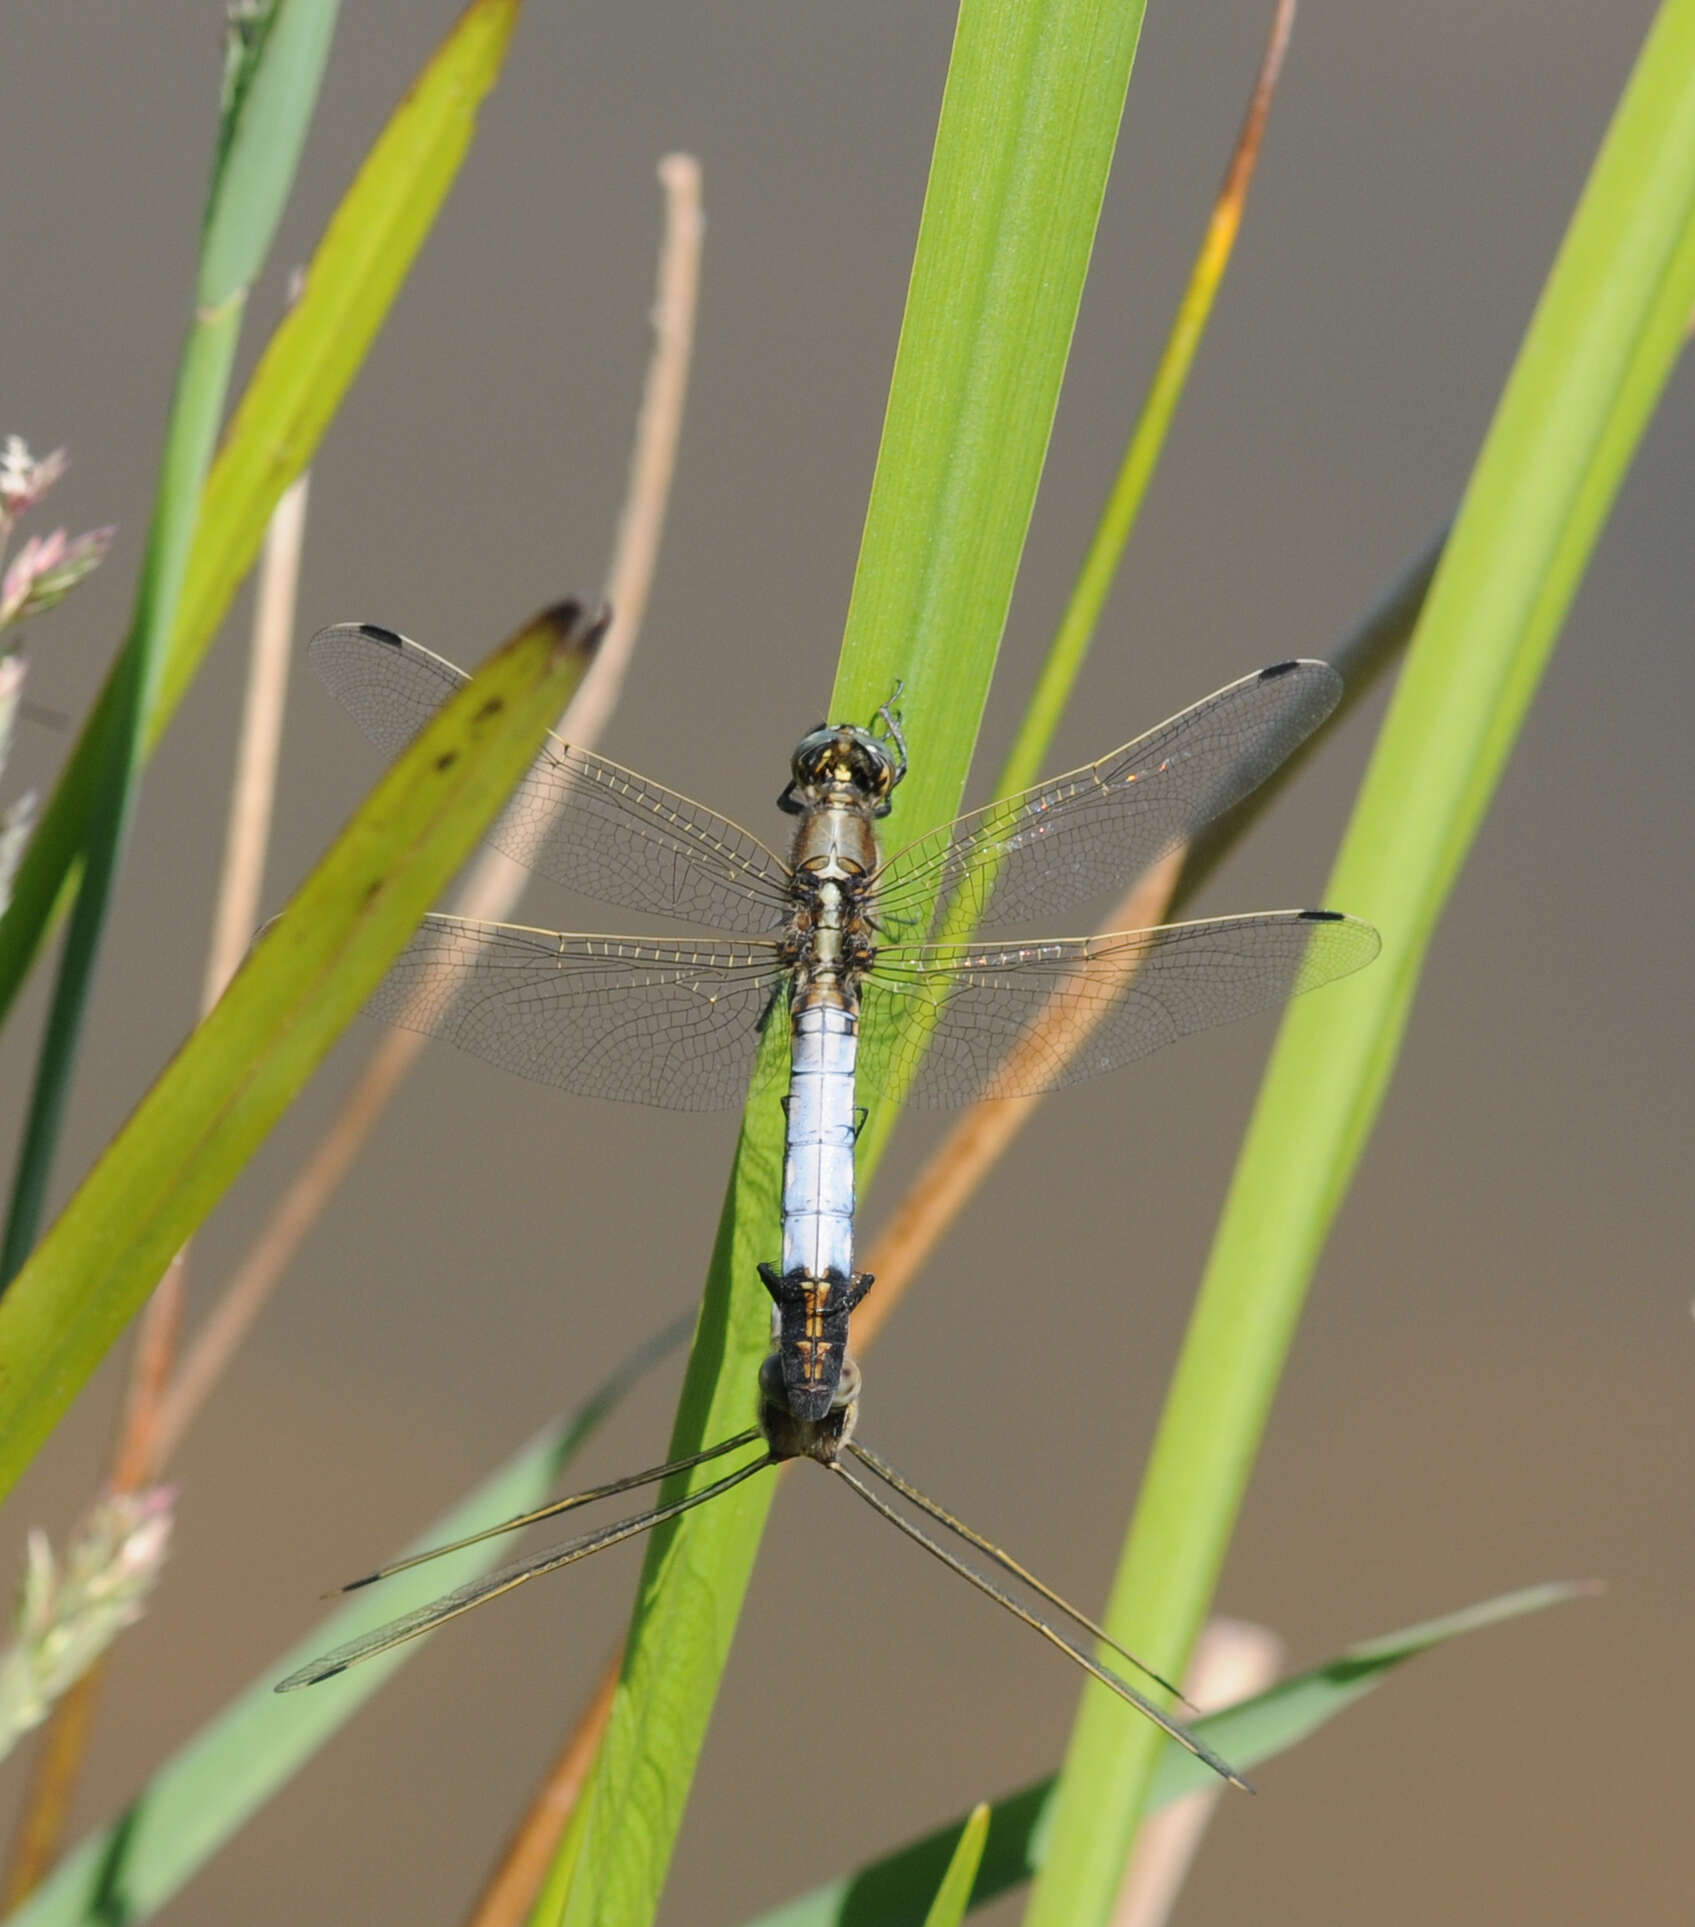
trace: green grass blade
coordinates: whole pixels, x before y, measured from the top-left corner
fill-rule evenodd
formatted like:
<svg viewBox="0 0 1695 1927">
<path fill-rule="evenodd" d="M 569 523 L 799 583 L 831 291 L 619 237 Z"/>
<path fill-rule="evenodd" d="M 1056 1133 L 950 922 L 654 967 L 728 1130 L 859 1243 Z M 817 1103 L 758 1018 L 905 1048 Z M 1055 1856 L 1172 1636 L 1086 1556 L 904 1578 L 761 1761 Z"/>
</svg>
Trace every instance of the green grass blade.
<svg viewBox="0 0 1695 1927">
<path fill-rule="evenodd" d="M 239 58 L 216 152 L 195 307 L 178 375 L 135 610 L 114 679 L 112 712 L 103 730 L 91 813 L 82 842 L 83 876 L 37 1063 L 0 1252 L 0 1290 L 10 1282 L 35 1242 L 109 903 L 144 761 L 143 741 L 177 607 L 238 335 L 247 281 L 269 247 L 314 106 L 336 14 L 335 0 L 281 0 L 250 52 Z M 208 266 L 208 248 L 218 252 L 217 273 Z"/>
<path fill-rule="evenodd" d="M 475 0 L 438 49 L 381 133 L 333 216 L 310 264 L 303 296 L 279 325 L 258 363 L 207 478 L 171 638 L 154 700 L 145 719 L 144 753 L 151 753 L 195 675 L 230 602 L 253 563 L 274 504 L 312 457 L 401 286 L 469 147 L 479 107 L 500 70 L 522 0 Z M 118 700 L 115 670 L 98 699 L 19 868 L 12 901 L 0 926 L 0 1018 L 9 1010 L 80 862 L 100 780 L 104 744 Z"/>
<path fill-rule="evenodd" d="M 1041 471 L 1135 48 L 1142 7 L 1115 0 L 968 0 L 961 9 L 831 715 L 866 722 L 899 681 L 912 762 L 891 822 L 892 843 L 920 834 L 957 809 Z M 775 1482 L 760 1479 L 654 1535 L 644 1568 L 621 1685 L 591 1784 L 531 1918 L 623 1927 L 652 1920 Z M 768 1335 L 769 1304 L 754 1267 L 775 1255 L 781 1176 L 781 1078 L 787 1038 L 773 1025 L 751 1093 L 672 1442 L 681 1455 L 746 1424 Z M 868 1181 L 895 1108 L 879 1101 L 858 1147 L 860 1182 Z"/>
<path fill-rule="evenodd" d="M 0 1305 L 0 1497 L 9 1489 L 183 1242 L 194 1232 L 301 1087 L 469 852 L 526 766 L 586 662 L 585 633 L 565 607 L 531 623 L 438 713 L 362 806 L 96 1164 Z"/>
<path fill-rule="evenodd" d="M 1016 738 L 994 787 L 996 796 L 1013 795 L 1041 779 L 1054 732 L 1068 704 L 1166 442 L 1233 252 L 1293 21 L 1292 10 L 1277 15 L 1237 143 L 1161 355 Z"/>
<path fill-rule="evenodd" d="M 225 1842 L 422 1646 L 414 1641 L 313 1691 L 278 1697 L 275 1681 L 384 1617 L 409 1610 L 485 1569 L 510 1550 L 502 1541 L 491 1541 L 385 1582 L 379 1594 L 363 1593 L 325 1618 L 304 1640 L 263 1669 L 250 1686 L 163 1765 L 118 1816 L 79 1845 L 25 1905 L 8 1917 L 8 1927 L 81 1927 L 144 1919 L 168 1902 Z M 640 1375 L 687 1335 L 687 1320 L 644 1344 L 568 1419 L 552 1426 L 417 1538 L 409 1552 L 451 1541 L 495 1519 L 521 1514 L 544 1501 L 562 1469 Z"/>
<path fill-rule="evenodd" d="M 971 1904 L 971 1897 L 981 1863 L 991 1820 L 991 1808 L 985 1803 L 979 1803 L 965 1819 L 933 1900 L 923 1919 L 922 1927 L 957 1927 Z"/>
<path fill-rule="evenodd" d="M 276 0 L 270 12 L 250 34 L 234 23 L 226 29 L 237 45 L 229 69 L 212 186 L 202 232 L 196 299 L 201 310 L 216 310 L 245 297 L 269 250 L 305 141 L 339 11 L 339 0 Z"/>
<path fill-rule="evenodd" d="M 1677 354 L 1695 297 L 1695 2 L 1672 0 L 1660 12 L 1597 160 L 1480 454 L 1325 898 L 1378 924 L 1385 949 L 1375 968 L 1294 1008 L 1285 1022 L 1238 1167 L 1159 1432 L 1105 1623 L 1164 1672 L 1179 1669 L 1207 1607 L 1314 1263 L 1369 1131 L 1396 1055 L 1428 941 L 1491 796 L 1606 512 Z M 1031 1903 L 1031 1927 L 1085 1927 L 1106 1917 L 1155 1765 L 1155 1735 L 1129 1731 L 1104 1696 L 1086 1690 L 1055 1821 L 1054 1850 Z"/>
<path fill-rule="evenodd" d="M 1578 1597 L 1593 1589 L 1580 1583 L 1552 1583 L 1515 1592 L 1348 1649 L 1333 1659 L 1236 1706 L 1197 1720 L 1194 1729 L 1241 1768 L 1251 1769 L 1294 1747 L 1370 1691 L 1404 1661 L 1450 1639 Z M 747 1927 L 921 1927 L 927 1902 L 960 1842 L 966 1821 L 957 1820 L 854 1872 L 757 1917 Z M 971 1906 L 982 1906 L 1033 1877 L 1046 1856 L 1058 1775 L 1049 1776 L 993 1804 L 982 1862 L 971 1895 Z M 1162 1744 L 1149 1804 L 1150 1812 L 1217 1781 L 1208 1769 L 1170 1741 Z"/>
</svg>

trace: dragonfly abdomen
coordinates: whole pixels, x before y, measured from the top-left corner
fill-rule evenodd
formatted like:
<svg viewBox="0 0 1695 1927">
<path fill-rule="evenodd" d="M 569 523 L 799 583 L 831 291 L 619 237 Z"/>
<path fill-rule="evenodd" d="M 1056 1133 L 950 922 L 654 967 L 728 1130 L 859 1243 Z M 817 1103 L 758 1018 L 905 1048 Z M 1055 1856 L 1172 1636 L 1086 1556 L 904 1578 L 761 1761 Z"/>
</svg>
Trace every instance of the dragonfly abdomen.
<svg viewBox="0 0 1695 1927">
<path fill-rule="evenodd" d="M 778 1344 L 790 1407 L 796 1418 L 823 1419 L 834 1401 L 846 1353 L 849 1317 L 872 1281 L 853 1270 L 856 1014 L 833 986 L 817 985 L 814 997 L 794 1013 L 784 1178 L 782 1266 L 762 1265 L 760 1273 L 775 1301 Z"/>
<path fill-rule="evenodd" d="M 820 1001 L 794 1014 L 784 1182 L 782 1272 L 801 1270 L 811 1275 L 851 1274 L 853 1261 L 855 1069 L 858 1027 L 856 1015 L 836 1001 Z"/>
</svg>

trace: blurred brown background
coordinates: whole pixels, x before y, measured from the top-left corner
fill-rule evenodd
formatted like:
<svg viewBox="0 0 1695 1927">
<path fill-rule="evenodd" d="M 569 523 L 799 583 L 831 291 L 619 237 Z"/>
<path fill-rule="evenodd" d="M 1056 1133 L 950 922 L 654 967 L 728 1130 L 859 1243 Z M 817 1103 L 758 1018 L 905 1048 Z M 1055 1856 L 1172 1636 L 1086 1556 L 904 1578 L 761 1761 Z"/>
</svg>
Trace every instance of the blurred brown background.
<svg viewBox="0 0 1695 1927">
<path fill-rule="evenodd" d="M 1220 1598 L 1282 1631 L 1293 1661 L 1536 1578 L 1602 1574 L 1609 1594 L 1430 1656 L 1225 1807 L 1178 1917 L 1278 1922 L 1674 1919 L 1688 1904 L 1691 1286 L 1688 1271 L 1690 489 L 1695 389 L 1679 376 L 1645 444 L 1431 957 L 1395 1085 L 1317 1282 Z M 458 190 L 317 465 L 298 630 L 369 617 L 472 660 L 539 602 L 601 582 L 645 354 L 662 153 L 702 156 L 710 226 L 695 380 L 663 563 L 636 672 L 604 748 L 772 834 L 785 755 L 830 688 L 953 19 L 945 6 L 535 4 Z M 1252 666 L 1326 648 L 1452 506 L 1651 8 L 1560 0 L 1306 1 L 1238 258 L 1055 766 L 1092 756 Z M 319 1590 L 397 1545 L 690 1298 L 709 1246 L 734 1124 L 569 1100 L 433 1048 L 183 1455 L 180 1542 L 156 1611 L 117 1655 L 78 1825 L 93 1822 L 314 1621 Z M 1051 1103 L 871 1358 L 865 1432 L 898 1463 L 1084 1603 L 1099 1601 L 1269 1036 L 1268 1025 L 1219 1034 Z M 1062 1749 L 1078 1686 L 1063 1663 L 811 1475 L 780 1500 L 706 1752 L 663 1917 L 675 1927 L 719 1927 L 1050 1767 Z M 0 428 L 75 454 L 51 519 L 122 525 L 109 567 L 36 635 L 32 695 L 80 716 L 123 629 L 189 287 L 220 59 L 213 4 L 9 7 L 0 106 L 9 158 L 0 212 L 6 315 Z M 437 1639 L 171 1907 L 178 1923 L 456 1919 L 621 1628 L 636 1562 L 620 1554 L 494 1608 Z M 1187 270 L 1263 39 L 1263 0 L 1155 1 L 972 796 L 1004 748 Z M 61 1198 L 186 1031 L 196 996 L 242 667 L 233 623 L 146 785 L 60 1165 Z M 348 175 L 455 8 L 348 4 L 301 181 L 252 315 L 245 366 Z M 1353 721 L 1208 895 L 1210 909 L 1249 909 L 1317 897 L 1381 706 Z M 269 907 L 278 906 L 378 771 L 364 739 L 304 673 L 292 697 Z M 210 1296 L 374 1041 L 351 1035 L 211 1225 L 196 1259 L 197 1302 Z M 117 1380 L 109 1366 L 9 1509 L 8 1566 L 33 1521 L 60 1529 L 101 1473 Z M 772 1743 L 770 1680 L 804 1640 L 841 1654 L 839 1733 L 816 1777 Z M 636 1395 L 582 1462 L 586 1478 L 650 1461 L 664 1442 L 674 1374 Z M 1 1046 L 6 1133 L 14 1132 L 43 1004 L 41 978 Z M 928 1138 L 908 1126 L 867 1209 L 873 1232 Z M 32 731 L 8 780 L 50 778 L 65 739 Z"/>
</svg>

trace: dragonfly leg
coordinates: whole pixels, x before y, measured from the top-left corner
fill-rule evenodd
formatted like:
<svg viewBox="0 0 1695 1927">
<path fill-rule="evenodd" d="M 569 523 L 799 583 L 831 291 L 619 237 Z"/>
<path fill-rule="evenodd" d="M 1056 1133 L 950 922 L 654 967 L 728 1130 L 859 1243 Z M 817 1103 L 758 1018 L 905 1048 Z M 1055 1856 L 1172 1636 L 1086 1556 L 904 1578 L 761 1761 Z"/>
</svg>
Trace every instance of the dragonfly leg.
<svg viewBox="0 0 1695 1927">
<path fill-rule="evenodd" d="M 906 774 L 908 766 L 907 747 L 901 724 L 901 712 L 895 707 L 904 687 L 904 680 L 897 679 L 890 697 L 878 710 L 877 715 L 885 725 L 889 738 L 895 745 L 898 759 L 892 782 L 897 784 Z"/>
<path fill-rule="evenodd" d="M 755 1028 L 758 1035 L 763 1036 L 773 1014 L 777 1010 L 786 990 L 786 985 L 780 980 L 774 987 L 757 1022 Z"/>
</svg>

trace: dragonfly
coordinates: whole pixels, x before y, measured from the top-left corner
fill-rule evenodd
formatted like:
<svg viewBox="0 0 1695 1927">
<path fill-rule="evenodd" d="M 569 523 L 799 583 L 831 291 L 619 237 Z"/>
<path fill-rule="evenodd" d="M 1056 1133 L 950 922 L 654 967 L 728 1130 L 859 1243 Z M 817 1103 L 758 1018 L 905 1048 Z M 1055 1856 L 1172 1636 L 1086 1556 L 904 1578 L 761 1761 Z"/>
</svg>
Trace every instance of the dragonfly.
<svg viewBox="0 0 1695 1927">
<path fill-rule="evenodd" d="M 780 1262 L 763 1264 L 786 1409 L 797 1423 L 819 1424 L 840 1408 L 851 1315 L 874 1280 L 854 1267 L 854 1163 L 862 1037 L 874 1088 L 898 1087 L 920 1104 L 949 1105 L 1042 1092 L 1136 1060 L 1174 1039 L 1259 1012 L 1365 966 L 1380 947 L 1372 926 L 1333 910 L 1288 909 L 1088 937 L 984 940 L 983 929 L 1046 917 L 1141 874 L 1250 792 L 1331 714 L 1343 685 L 1329 664 L 1306 659 L 1277 662 L 1229 685 L 1100 760 L 969 813 L 884 857 L 878 832 L 908 766 L 899 715 L 887 704 L 870 725 L 822 724 L 800 740 L 777 808 L 797 819 L 785 860 L 749 831 L 666 787 L 550 735 L 488 837 L 503 853 L 569 889 L 637 911 L 689 921 L 713 933 L 676 938 L 578 934 L 428 915 L 366 1007 L 375 1016 L 449 1041 L 497 1065 L 572 1092 L 694 1111 L 742 1102 L 763 1032 L 782 1014 L 791 1032 Z M 309 647 L 313 667 L 378 747 L 397 752 L 468 677 L 450 662 L 391 630 L 362 622 L 323 629 Z M 1055 1018 L 1089 1031 L 1074 1053 L 1043 1043 Z M 929 940 L 932 919 L 969 940 Z"/>
<path fill-rule="evenodd" d="M 558 1501 L 363 1576 L 350 1592 L 420 1563 L 752 1449 L 752 1457 L 680 1496 L 505 1565 L 328 1652 L 278 1683 L 280 1693 L 322 1682 L 538 1577 L 643 1534 L 791 1459 L 809 1458 L 845 1481 L 873 1510 L 1034 1630 L 1232 1784 L 1248 1782 L 1183 1722 L 883 1495 L 892 1492 L 1181 1702 L 1179 1691 L 1013 1557 L 928 1496 L 855 1435 L 862 1376 L 848 1349 L 848 1318 L 873 1280 L 853 1268 L 855 1089 L 861 1028 L 876 1044 L 876 1068 L 924 1104 L 1042 1091 L 1131 1061 L 1180 1036 L 1249 1015 L 1364 966 L 1379 947 L 1372 927 L 1334 911 L 1279 911 L 1093 937 L 1005 942 L 927 940 L 930 915 L 970 925 L 1025 922 L 1141 873 L 1262 782 L 1335 708 L 1341 680 L 1321 661 L 1285 661 L 1243 678 L 1100 761 L 972 813 L 884 858 L 877 835 L 908 762 L 899 716 L 886 704 L 873 727 L 821 724 L 797 745 L 778 807 L 798 819 L 786 861 L 738 824 L 590 752 L 550 737 L 489 837 L 505 854 L 580 892 L 724 933 L 681 940 L 572 934 L 429 916 L 371 1001 L 372 1014 L 449 1040 L 494 1063 L 571 1091 L 699 1110 L 741 1101 L 762 1033 L 786 1007 L 791 1035 L 781 1263 L 759 1268 L 774 1302 L 773 1346 L 758 1370 L 758 1424 L 703 1450 Z M 386 628 L 348 623 L 313 638 L 312 664 L 379 747 L 397 752 L 466 676 L 442 658 Z M 1081 1050 L 1039 1047 L 1053 1018 L 1091 1021 Z"/>
</svg>

